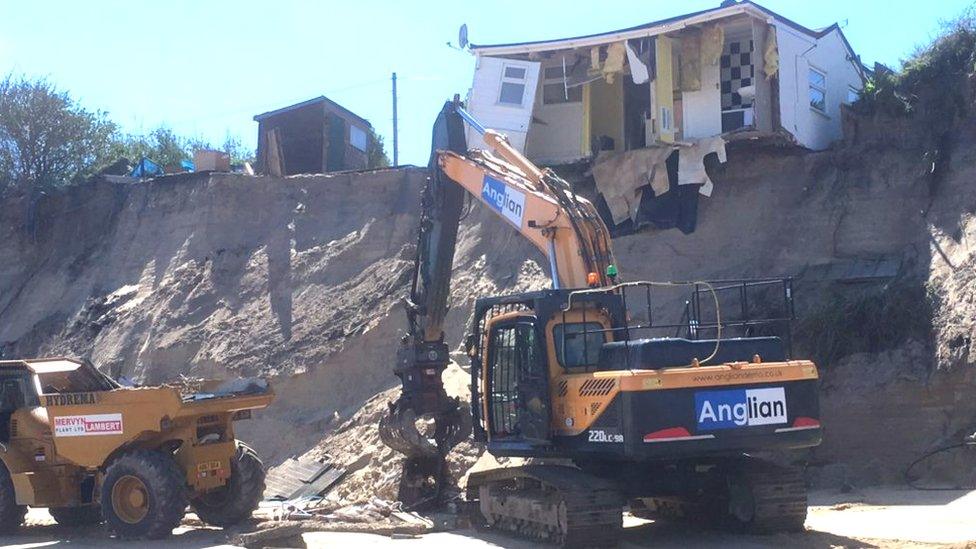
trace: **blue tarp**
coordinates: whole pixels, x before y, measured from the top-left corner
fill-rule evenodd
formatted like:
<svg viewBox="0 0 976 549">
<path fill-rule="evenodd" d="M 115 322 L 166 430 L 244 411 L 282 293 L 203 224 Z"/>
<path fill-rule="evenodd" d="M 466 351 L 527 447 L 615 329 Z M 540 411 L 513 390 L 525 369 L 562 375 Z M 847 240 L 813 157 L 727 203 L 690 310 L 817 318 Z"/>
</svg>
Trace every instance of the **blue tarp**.
<svg viewBox="0 0 976 549">
<path fill-rule="evenodd" d="M 149 158 L 143 157 L 131 172 L 130 177 L 151 177 L 164 174 L 163 167 Z M 182 171 L 191 172 L 195 171 L 195 166 L 193 162 L 189 160 L 183 160 L 180 162 Z"/>
<path fill-rule="evenodd" d="M 163 174 L 164 172 L 162 166 L 151 160 L 145 157 L 143 157 L 131 172 L 130 177 L 149 177 Z"/>
</svg>

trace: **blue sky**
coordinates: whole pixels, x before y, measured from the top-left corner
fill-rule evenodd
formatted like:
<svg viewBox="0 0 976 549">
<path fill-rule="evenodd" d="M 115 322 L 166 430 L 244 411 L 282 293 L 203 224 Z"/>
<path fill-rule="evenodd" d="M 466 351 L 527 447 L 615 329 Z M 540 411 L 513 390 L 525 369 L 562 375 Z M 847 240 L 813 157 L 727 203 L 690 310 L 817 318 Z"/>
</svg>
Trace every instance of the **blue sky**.
<svg viewBox="0 0 976 549">
<path fill-rule="evenodd" d="M 390 72 L 399 73 L 400 163 L 424 164 L 428 155 L 431 123 L 444 100 L 469 88 L 474 58 L 445 44 L 456 39 L 458 26 L 467 22 L 473 43 L 494 43 L 552 38 L 607 31 L 719 5 L 719 0 L 566 2 L 562 1 L 434 2 L 400 1 L 317 2 L 291 0 L 259 1 L 48 1 L 0 0 L 0 72 L 46 77 L 75 96 L 86 108 L 106 111 L 126 132 L 141 133 L 165 124 L 181 135 L 201 137 L 219 145 L 229 133 L 253 148 L 257 135 L 252 115 L 324 94 L 368 119 L 392 146 Z M 937 33 L 941 20 L 953 18 L 970 6 L 973 0 L 939 0 L 924 2 L 901 0 L 766 0 L 759 3 L 813 29 L 838 21 L 866 64 L 880 61 L 892 66 Z"/>
</svg>

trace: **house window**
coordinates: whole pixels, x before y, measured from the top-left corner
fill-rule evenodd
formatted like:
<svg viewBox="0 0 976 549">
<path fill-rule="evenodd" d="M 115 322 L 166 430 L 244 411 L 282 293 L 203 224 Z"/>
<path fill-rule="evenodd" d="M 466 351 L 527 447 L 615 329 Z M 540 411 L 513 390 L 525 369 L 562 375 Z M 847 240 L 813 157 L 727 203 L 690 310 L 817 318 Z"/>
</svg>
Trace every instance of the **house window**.
<svg viewBox="0 0 976 549">
<path fill-rule="evenodd" d="M 504 104 L 522 106 L 525 93 L 527 69 L 523 67 L 511 66 L 505 66 L 503 70 L 502 80 L 498 102 Z"/>
<path fill-rule="evenodd" d="M 852 87 L 848 87 L 847 103 L 852 104 L 857 101 L 860 97 L 860 92 L 856 89 Z"/>
<path fill-rule="evenodd" d="M 356 126 L 350 125 L 350 144 L 357 149 L 364 152 L 367 150 L 368 138 L 367 132 Z"/>
<path fill-rule="evenodd" d="M 809 86 L 809 95 L 810 107 L 815 110 L 822 113 L 826 113 L 826 74 L 820 71 L 812 68 L 808 72 Z"/>
<path fill-rule="evenodd" d="M 555 66 L 544 69 L 543 98 L 543 104 L 578 103 L 582 101 L 582 86 L 566 87 L 562 66 Z"/>
</svg>

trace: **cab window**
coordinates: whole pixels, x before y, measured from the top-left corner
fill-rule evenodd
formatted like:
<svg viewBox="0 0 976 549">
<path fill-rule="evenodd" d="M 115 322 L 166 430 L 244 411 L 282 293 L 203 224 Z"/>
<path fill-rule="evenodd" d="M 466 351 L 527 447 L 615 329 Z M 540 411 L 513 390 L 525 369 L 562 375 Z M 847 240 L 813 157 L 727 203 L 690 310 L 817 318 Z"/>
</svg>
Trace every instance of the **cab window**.
<svg viewBox="0 0 976 549">
<path fill-rule="evenodd" d="M 601 347 L 606 340 L 606 335 L 601 324 L 594 322 L 581 323 L 557 323 L 553 328 L 553 336 L 557 359 L 560 365 L 568 370 L 596 366 L 598 362 Z"/>
<path fill-rule="evenodd" d="M 0 370 L 0 412 L 11 412 L 17 409 L 27 406 L 35 406 L 39 405 L 39 400 L 33 386 L 32 380 L 29 373 L 22 371 L 6 371 Z"/>
<path fill-rule="evenodd" d="M 534 326 L 528 322 L 521 322 L 514 324 L 500 326 L 492 329 L 490 353 L 491 383 L 490 391 L 492 431 L 497 436 L 510 436 L 519 434 L 519 412 L 518 405 L 520 376 L 534 368 L 537 360 L 537 349 Z"/>
</svg>

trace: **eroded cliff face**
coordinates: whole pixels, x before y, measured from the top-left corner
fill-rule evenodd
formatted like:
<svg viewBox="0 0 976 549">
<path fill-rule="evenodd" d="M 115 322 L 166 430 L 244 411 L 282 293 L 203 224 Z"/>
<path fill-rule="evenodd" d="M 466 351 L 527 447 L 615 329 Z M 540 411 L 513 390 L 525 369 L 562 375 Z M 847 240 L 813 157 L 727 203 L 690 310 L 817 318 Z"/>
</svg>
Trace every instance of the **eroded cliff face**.
<svg viewBox="0 0 976 549">
<path fill-rule="evenodd" d="M 0 224 L 0 340 L 5 356 L 69 355 L 87 358 L 108 373 L 146 383 L 160 383 L 186 376 L 266 375 L 275 377 L 279 399 L 262 421 L 240 425 L 271 460 L 305 450 L 320 439 L 335 417 L 351 414 L 365 399 L 395 384 L 390 367 L 405 321 L 400 303 L 408 287 L 419 218 L 419 196 L 427 173 L 421 169 L 405 169 L 280 179 L 227 174 L 168 176 L 142 183 L 99 180 L 57 194 L 7 201 Z M 461 230 L 449 336 L 458 342 L 474 296 L 498 291 L 543 287 L 542 257 L 494 217 L 476 211 Z"/>
<path fill-rule="evenodd" d="M 400 303 L 409 285 L 424 170 L 404 169 L 279 179 L 226 174 L 169 176 L 141 183 L 99 180 L 40 197 L 14 197 L 0 204 L 0 339 L 6 357 L 64 354 L 88 358 L 109 374 L 152 384 L 187 376 L 268 375 L 274 377 L 279 399 L 253 421 L 240 423 L 242 437 L 252 440 L 270 464 L 311 449 L 329 433 L 325 446 L 339 443 L 354 425 L 335 432 L 374 395 L 395 386 L 390 364 L 406 321 Z M 910 140 L 850 142 L 834 151 L 808 153 L 741 145 L 732 148 L 711 198 L 701 198 L 697 230 L 689 236 L 676 231 L 645 232 L 615 239 L 618 263 L 624 279 L 680 280 L 792 275 L 797 277 L 796 356 L 823 356 L 822 404 L 826 441 L 811 456 L 816 478 L 822 483 L 895 481 L 914 456 L 975 427 L 976 413 L 971 345 L 975 321 L 973 256 L 969 244 L 976 233 L 972 134 L 963 132 L 947 174 L 936 183 L 924 172 L 920 153 Z M 476 205 L 461 225 L 446 336 L 458 346 L 477 296 L 545 288 L 548 282 L 544 258 L 505 223 Z M 867 311 L 849 322 L 827 320 L 830 307 L 860 306 L 861 300 L 917 291 L 922 324 L 879 334 L 876 326 L 905 322 L 903 315 L 890 318 Z M 853 282 L 834 276 L 845 264 L 874 261 L 895 265 L 896 277 Z M 685 295 L 662 295 L 657 306 L 676 317 Z M 823 351 L 832 338 L 845 338 L 837 353 Z M 374 400 L 360 418 L 371 418 L 379 408 Z"/>
</svg>

